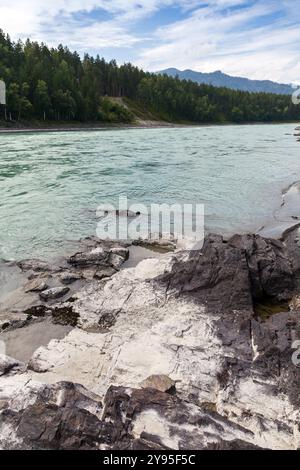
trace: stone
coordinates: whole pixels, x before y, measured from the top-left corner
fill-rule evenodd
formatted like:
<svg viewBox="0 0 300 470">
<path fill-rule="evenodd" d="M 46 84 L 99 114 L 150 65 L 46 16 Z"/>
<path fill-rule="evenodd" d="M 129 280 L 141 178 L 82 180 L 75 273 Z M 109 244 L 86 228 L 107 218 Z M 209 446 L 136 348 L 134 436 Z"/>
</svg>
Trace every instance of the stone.
<svg viewBox="0 0 300 470">
<path fill-rule="evenodd" d="M 290 299 L 295 289 L 295 275 L 292 263 L 288 256 L 288 253 L 283 243 L 277 240 L 267 239 L 257 235 L 236 235 L 228 241 L 228 244 L 241 250 L 245 253 L 248 267 L 251 284 L 252 299 L 259 300 L 265 297 L 270 297 L 278 299 L 276 300 Z"/>
<path fill-rule="evenodd" d="M 87 267 L 92 265 L 102 265 L 107 263 L 109 252 L 107 251 L 102 247 L 97 247 L 87 252 L 83 252 L 77 253 L 69 258 L 69 263 L 75 266 L 83 267 Z"/>
<path fill-rule="evenodd" d="M 43 272 L 47 272 L 58 271 L 61 269 L 59 267 L 52 265 L 44 261 L 36 259 L 28 259 L 18 262 L 17 264 L 23 272 L 24 271 Z"/>
<path fill-rule="evenodd" d="M 217 413 L 205 412 L 195 405 L 188 405 L 178 398 L 154 389 L 129 389 L 111 386 L 104 399 L 105 406 L 102 419 L 113 430 L 110 448 L 117 450 L 148 450 L 152 449 L 159 450 L 200 450 L 209 449 L 215 446 L 221 449 L 230 447 L 231 442 L 238 437 L 240 449 L 259 448 L 253 444 L 254 435 L 247 430 L 225 419 Z"/>
<path fill-rule="evenodd" d="M 126 261 L 127 257 L 125 258 L 122 256 L 118 254 L 114 253 L 110 253 L 108 263 L 116 270 L 120 269 L 123 263 Z"/>
<path fill-rule="evenodd" d="M 141 238 L 133 241 L 133 245 L 138 246 L 157 252 L 162 253 L 174 252 L 178 244 L 179 243 L 174 240 L 168 239 L 159 238 L 161 239 L 145 239 Z"/>
<path fill-rule="evenodd" d="M 82 279 L 82 275 L 78 273 L 69 271 L 65 271 L 67 272 L 63 272 L 59 277 L 60 280 L 63 284 L 68 285 L 73 283 Z"/>
<path fill-rule="evenodd" d="M 193 299 L 199 303 L 207 305 L 210 311 L 221 312 L 233 310 L 252 310 L 253 302 L 247 260 L 242 250 L 225 242 L 221 236 L 208 235 L 205 239 L 202 250 L 185 251 L 173 254 L 169 267 L 164 272 L 156 277 L 157 282 L 168 287 L 167 295 L 174 296 L 186 296 Z"/>
<path fill-rule="evenodd" d="M 93 277 L 96 279 L 100 280 L 111 277 L 112 276 L 118 271 L 112 267 L 104 267 L 106 268 L 101 268 L 96 271 Z"/>
<path fill-rule="evenodd" d="M 47 289 L 48 287 L 48 285 L 42 280 L 37 278 L 33 280 L 28 282 L 24 287 L 25 293 L 30 292 L 41 292 Z"/>
<path fill-rule="evenodd" d="M 110 387 L 104 398 L 104 410 L 100 396 L 90 392 L 80 385 L 69 382 L 59 382 L 55 384 L 43 385 L 32 382 L 24 384 L 24 378 L 14 377 L 7 377 L 7 384 L 12 394 L 22 385 L 23 395 L 17 395 L 13 401 L 6 397 L 5 407 L 0 410 L 0 441 L 2 449 L 51 450 L 110 450 L 189 450 L 218 448 L 222 449 L 233 448 L 236 444 L 238 449 L 258 448 L 253 442 L 255 437 L 253 433 L 215 413 L 204 411 L 195 405 L 187 404 L 179 398 L 153 389 L 138 390 L 121 387 Z"/>
<path fill-rule="evenodd" d="M 70 289 L 67 287 L 54 287 L 41 292 L 40 295 L 41 299 L 46 301 L 53 300 L 57 299 L 64 296 L 68 293 Z"/>
<path fill-rule="evenodd" d="M 211 310 L 219 311 L 230 310 L 252 310 L 254 301 L 266 298 L 272 298 L 278 300 L 289 299 L 293 295 L 295 284 L 293 269 L 284 246 L 281 242 L 263 238 L 258 235 L 237 235 L 226 241 L 220 236 L 210 235 L 205 238 L 203 248 L 174 256 L 172 264 L 167 272 L 157 278 L 159 282 L 168 283 L 168 291 L 173 295 L 189 295 L 199 302 L 207 304 Z"/>
<path fill-rule="evenodd" d="M 5 314 L 2 316 L 1 314 L 0 321 L 0 330 L 4 331 L 5 330 L 15 328 L 20 328 L 24 326 L 28 323 L 28 315 L 22 312 L 10 312 L 9 314 Z"/>
<path fill-rule="evenodd" d="M 76 267 L 86 268 L 99 266 L 104 267 L 114 266 L 118 270 L 122 264 L 128 259 L 129 253 L 128 248 L 120 246 L 113 246 L 111 247 L 103 244 L 103 246 L 97 246 L 92 249 L 88 251 L 82 252 L 77 253 L 69 258 L 68 262 Z"/>
<path fill-rule="evenodd" d="M 101 405 L 99 398 L 90 393 L 80 386 L 72 383 L 61 383 L 51 386 L 47 386 L 39 390 L 35 401 L 17 414 L 19 422 L 17 433 L 17 437 L 23 441 L 23 448 L 38 449 L 55 449 L 74 450 L 78 449 L 82 450 L 97 449 L 102 440 L 100 419 Z"/>
<path fill-rule="evenodd" d="M 24 372 L 25 370 L 25 364 L 19 361 L 4 354 L 0 354 L 0 376 L 2 376 L 9 373 L 17 373 Z"/>
<path fill-rule="evenodd" d="M 141 383 L 141 387 L 144 388 L 152 388 L 162 392 L 167 392 L 171 390 L 171 389 L 175 389 L 175 382 L 167 376 L 165 375 L 152 375 L 144 379 Z"/>
</svg>

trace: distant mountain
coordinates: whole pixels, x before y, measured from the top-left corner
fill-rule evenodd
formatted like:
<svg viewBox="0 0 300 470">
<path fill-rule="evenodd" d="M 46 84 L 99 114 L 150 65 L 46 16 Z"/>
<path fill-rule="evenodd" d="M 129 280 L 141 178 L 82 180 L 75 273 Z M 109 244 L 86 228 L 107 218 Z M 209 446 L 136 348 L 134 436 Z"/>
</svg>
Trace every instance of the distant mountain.
<svg viewBox="0 0 300 470">
<path fill-rule="evenodd" d="M 280 84 L 267 80 L 262 81 L 258 80 L 252 80 L 240 77 L 235 77 L 225 74 L 220 71 L 209 73 L 202 73 L 187 69 L 188 70 L 181 71 L 175 68 L 171 68 L 157 72 L 160 74 L 166 74 L 173 77 L 177 76 L 181 79 L 190 80 L 202 84 L 207 84 L 219 87 L 224 87 L 236 90 L 255 92 L 262 92 L 288 95 L 293 93 L 294 89 L 291 85 L 284 84 Z"/>
</svg>

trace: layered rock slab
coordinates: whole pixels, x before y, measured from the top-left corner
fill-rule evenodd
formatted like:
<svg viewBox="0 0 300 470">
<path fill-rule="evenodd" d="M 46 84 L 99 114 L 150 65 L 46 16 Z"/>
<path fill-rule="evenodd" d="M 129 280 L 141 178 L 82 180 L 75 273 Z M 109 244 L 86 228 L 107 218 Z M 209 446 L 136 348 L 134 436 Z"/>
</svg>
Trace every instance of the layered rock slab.
<svg viewBox="0 0 300 470">
<path fill-rule="evenodd" d="M 101 419 L 109 425 L 112 413 L 109 394 L 121 393 L 128 424 L 119 423 L 123 430 L 121 434 L 127 436 L 123 441 L 112 435 L 114 429 L 106 428 L 107 441 L 96 443 L 113 448 L 155 447 L 162 448 L 185 448 L 188 438 L 198 448 L 233 448 L 246 445 L 278 449 L 299 448 L 299 405 L 297 392 L 299 380 L 299 370 L 292 362 L 292 343 L 300 337 L 299 311 L 278 314 L 262 323 L 253 313 L 253 301 L 266 297 L 278 300 L 292 296 L 295 290 L 295 273 L 284 244 L 255 236 L 238 236 L 226 242 L 221 237 L 211 236 L 205 240 L 203 250 L 178 252 L 160 259 L 141 262 L 137 267 L 119 272 L 105 283 L 92 282 L 78 293 L 71 305 L 78 318 L 78 327 L 62 340 L 50 342 L 48 346 L 37 350 L 30 361 L 30 369 L 22 375 L 36 387 L 51 387 L 59 381 L 78 382 L 96 394 L 106 409 Z M 175 383 L 176 397 L 158 398 L 163 402 L 160 408 L 153 405 L 152 398 L 158 390 L 149 395 L 139 387 L 151 375 L 166 375 Z M 193 433 L 183 437 L 175 427 L 177 403 L 186 410 L 185 421 L 187 429 Z M 141 414 L 133 415 L 127 405 L 134 396 L 132 403 L 140 403 Z M 203 418 L 213 430 L 211 440 L 199 425 Z M 197 413 L 203 417 L 191 425 L 189 419 Z M 12 378 L 3 376 L 7 390 L 12 390 L 10 383 Z M 168 406 L 176 410 L 171 417 L 167 415 Z M 217 413 L 217 421 L 212 422 L 210 413 Z M 115 393 L 109 388 L 111 384 L 118 389 Z"/>
</svg>

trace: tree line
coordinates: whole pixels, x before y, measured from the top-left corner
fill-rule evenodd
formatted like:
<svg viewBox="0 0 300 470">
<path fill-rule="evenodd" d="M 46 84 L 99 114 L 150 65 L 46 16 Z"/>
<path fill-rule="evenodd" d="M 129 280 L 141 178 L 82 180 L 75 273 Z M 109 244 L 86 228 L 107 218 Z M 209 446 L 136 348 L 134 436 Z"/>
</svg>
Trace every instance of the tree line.
<svg viewBox="0 0 300 470">
<path fill-rule="evenodd" d="M 212 122 L 242 122 L 299 120 L 300 116 L 300 106 L 293 105 L 290 96 L 261 93 L 250 93 L 204 85 L 172 77 L 145 72 L 129 63 L 118 66 L 115 60 L 109 62 L 97 55 L 95 58 L 86 53 L 82 59 L 77 52 L 72 52 L 66 47 L 60 45 L 56 48 L 49 48 L 43 43 L 39 43 L 28 40 L 24 43 L 11 41 L 10 37 L 0 30 L 0 79 L 4 80 L 7 86 L 7 112 L 12 120 L 89 121 L 130 122 L 134 117 L 130 110 L 107 97 L 123 98 L 136 103 L 140 109 L 153 112 L 162 119 L 173 121 Z"/>
</svg>

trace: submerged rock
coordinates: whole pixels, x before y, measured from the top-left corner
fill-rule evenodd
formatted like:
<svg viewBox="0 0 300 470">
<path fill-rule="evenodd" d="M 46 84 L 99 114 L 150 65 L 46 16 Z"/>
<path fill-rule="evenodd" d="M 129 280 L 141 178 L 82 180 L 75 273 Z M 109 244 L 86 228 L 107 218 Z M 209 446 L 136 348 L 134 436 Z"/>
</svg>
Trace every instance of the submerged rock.
<svg viewBox="0 0 300 470">
<path fill-rule="evenodd" d="M 46 301 L 50 300 L 54 300 L 64 296 L 68 293 L 70 289 L 67 287 L 55 287 L 46 290 L 40 293 L 40 297 L 44 300 Z"/>
<path fill-rule="evenodd" d="M 60 269 L 58 266 L 52 265 L 44 261 L 36 259 L 26 259 L 28 260 L 23 260 L 17 263 L 17 264 L 22 270 L 23 271 L 27 271 L 38 272 L 38 273 L 42 272 L 46 272 L 59 271 Z"/>
</svg>

